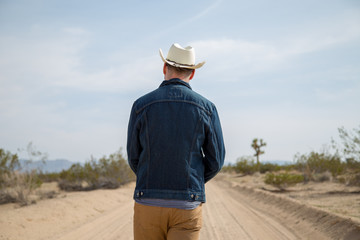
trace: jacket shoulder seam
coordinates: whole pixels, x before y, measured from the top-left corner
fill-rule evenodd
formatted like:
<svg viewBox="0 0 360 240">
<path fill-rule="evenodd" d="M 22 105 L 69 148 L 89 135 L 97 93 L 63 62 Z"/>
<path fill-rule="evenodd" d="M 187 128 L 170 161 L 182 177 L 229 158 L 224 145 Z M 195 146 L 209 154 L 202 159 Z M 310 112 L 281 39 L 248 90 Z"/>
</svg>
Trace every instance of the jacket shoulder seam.
<svg viewBox="0 0 360 240">
<path fill-rule="evenodd" d="M 213 114 L 203 106 L 195 102 L 187 100 L 176 100 L 168 99 L 170 100 L 165 99 L 167 100 L 159 100 L 153 101 L 148 103 L 136 110 L 135 109 L 136 114 L 138 114 L 142 111 L 149 106 L 153 104 L 165 102 L 181 102 L 191 104 L 196 106 L 200 108 L 204 111 L 205 111 L 207 115 L 211 116 Z"/>
</svg>

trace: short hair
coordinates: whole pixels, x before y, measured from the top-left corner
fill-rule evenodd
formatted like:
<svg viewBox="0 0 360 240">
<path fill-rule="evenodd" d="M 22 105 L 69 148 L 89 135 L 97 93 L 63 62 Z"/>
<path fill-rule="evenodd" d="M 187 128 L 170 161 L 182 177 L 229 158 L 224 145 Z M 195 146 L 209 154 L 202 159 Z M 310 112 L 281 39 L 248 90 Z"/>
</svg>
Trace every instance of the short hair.
<svg viewBox="0 0 360 240">
<path fill-rule="evenodd" d="M 167 63 L 166 62 L 166 66 L 170 69 L 168 70 L 175 72 L 180 75 L 186 77 L 190 76 L 192 73 L 194 69 L 192 69 L 177 67 L 173 66 Z"/>
</svg>

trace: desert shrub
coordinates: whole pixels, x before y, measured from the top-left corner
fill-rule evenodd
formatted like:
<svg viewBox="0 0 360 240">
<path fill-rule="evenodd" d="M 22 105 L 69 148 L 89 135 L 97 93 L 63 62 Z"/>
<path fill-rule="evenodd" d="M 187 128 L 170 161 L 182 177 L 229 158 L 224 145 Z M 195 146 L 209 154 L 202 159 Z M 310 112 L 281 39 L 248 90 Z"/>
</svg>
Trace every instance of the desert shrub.
<svg viewBox="0 0 360 240">
<path fill-rule="evenodd" d="M 355 160 L 354 158 L 347 158 L 346 161 L 346 168 L 351 171 L 358 172 L 360 172 L 360 162 Z"/>
<path fill-rule="evenodd" d="M 360 162 L 360 126 L 359 124 L 359 128 L 353 128 L 352 130 L 348 130 L 343 127 L 339 128 L 338 127 L 339 136 L 341 140 L 341 143 L 339 144 L 332 140 L 333 148 L 337 149 L 338 152 L 342 153 L 345 159 L 352 159 L 355 161 Z"/>
<path fill-rule="evenodd" d="M 296 170 L 297 168 L 296 164 L 289 164 L 281 166 L 281 170 L 288 171 Z"/>
<path fill-rule="evenodd" d="M 345 174 L 337 177 L 336 180 L 340 183 L 342 183 L 351 186 L 359 186 L 360 188 L 360 173 L 357 173 L 349 172 Z"/>
<path fill-rule="evenodd" d="M 39 179 L 43 182 L 56 182 L 58 181 L 60 177 L 60 173 L 56 172 L 52 173 L 44 173 L 40 171 L 38 174 Z"/>
<path fill-rule="evenodd" d="M 313 174 L 313 181 L 318 182 L 320 182 L 331 181 L 333 177 L 331 173 L 328 171 L 326 171 L 322 173 L 317 173 Z"/>
<path fill-rule="evenodd" d="M 4 179 L 8 177 L 6 176 L 14 171 L 14 169 L 19 168 L 20 165 L 19 160 L 17 154 L 12 154 L 8 151 L 6 151 L 2 149 L 0 149 L 0 189 L 4 188 L 5 186 L 6 188 L 9 183 Z"/>
<path fill-rule="evenodd" d="M 34 202 L 30 197 L 34 190 L 40 186 L 42 182 L 39 178 L 37 174 L 36 170 L 23 172 L 14 169 L 20 169 L 20 165 L 17 154 L 12 154 L 8 151 L 4 151 L 3 149 L 0 149 L 0 204 L 14 202 L 18 203 L 23 206 Z"/>
<path fill-rule="evenodd" d="M 221 172 L 230 173 L 236 172 L 235 169 L 235 165 L 234 165 L 230 163 L 227 163 L 229 164 L 223 166 L 221 170 Z"/>
<path fill-rule="evenodd" d="M 295 155 L 296 168 L 304 173 L 305 180 L 314 180 L 314 174 L 317 174 L 327 172 L 327 171 L 331 173 L 333 177 L 335 177 L 343 173 L 345 169 L 345 164 L 341 161 L 340 157 L 336 154 L 333 155 L 326 152 L 320 153 L 315 152 L 311 152 L 307 154 L 300 155 L 300 154 Z"/>
<path fill-rule="evenodd" d="M 280 190 L 284 190 L 288 187 L 295 184 L 300 183 L 304 181 L 304 177 L 303 175 L 295 174 L 291 174 L 286 172 L 284 173 L 277 173 L 279 174 L 271 173 L 267 173 L 265 176 L 265 183 L 268 184 L 272 185 L 280 189 Z"/>
<path fill-rule="evenodd" d="M 294 164 L 290 165 L 280 165 L 272 163 L 259 163 L 259 165 L 255 164 L 255 159 L 251 156 L 243 156 L 238 158 L 235 164 L 230 163 L 223 167 L 222 170 L 224 172 L 233 172 L 247 174 L 252 174 L 258 171 L 261 173 L 282 171 L 280 170 L 288 171 L 295 170 L 295 167 L 296 168 Z"/>
<path fill-rule="evenodd" d="M 67 170 L 63 170 L 59 175 L 58 185 L 60 189 L 67 191 L 78 191 L 83 190 L 82 182 L 84 181 L 85 177 L 84 170 L 82 166 L 78 163 L 71 165 L 71 167 Z"/>
<path fill-rule="evenodd" d="M 248 174 L 252 174 L 256 172 L 257 171 L 257 167 L 255 163 L 254 158 L 252 157 L 243 156 L 243 157 L 238 158 L 236 162 L 234 167 L 236 172 L 239 173 Z"/>
<path fill-rule="evenodd" d="M 266 163 L 261 163 L 259 167 L 259 169 L 260 173 L 273 172 L 282 170 L 282 166 L 276 165 L 278 164 Z"/>
<path fill-rule="evenodd" d="M 356 173 L 358 174 L 352 174 L 349 178 L 348 182 L 347 183 L 348 185 L 359 186 L 360 186 L 360 173 Z"/>
<path fill-rule="evenodd" d="M 61 190 L 68 191 L 77 191 L 92 190 L 85 186 L 80 182 L 76 182 L 70 181 L 66 179 L 59 179 L 58 182 L 58 186 Z"/>
<path fill-rule="evenodd" d="M 346 178 L 343 176 L 338 176 L 336 179 L 336 181 L 340 182 L 338 183 L 346 184 Z"/>
<path fill-rule="evenodd" d="M 6 203 L 10 202 L 19 203 L 20 206 L 25 206 L 31 204 L 35 202 L 31 197 L 31 195 L 35 189 L 41 186 L 42 182 L 38 177 L 35 170 L 32 171 L 23 173 L 23 172 L 16 171 L 10 172 L 2 176 L 6 185 L 2 188 L 0 192 L 0 203 Z"/>
<path fill-rule="evenodd" d="M 109 189 L 113 189 L 118 187 L 121 185 L 134 180 L 135 176 L 128 165 L 124 157 L 122 156 L 121 151 L 119 151 L 107 157 L 105 156 L 99 160 L 92 159 L 88 162 L 86 162 L 83 166 L 80 164 L 74 164 L 67 170 L 62 171 L 59 176 L 59 185 L 60 189 L 68 191 L 90 190 L 102 188 Z"/>
</svg>

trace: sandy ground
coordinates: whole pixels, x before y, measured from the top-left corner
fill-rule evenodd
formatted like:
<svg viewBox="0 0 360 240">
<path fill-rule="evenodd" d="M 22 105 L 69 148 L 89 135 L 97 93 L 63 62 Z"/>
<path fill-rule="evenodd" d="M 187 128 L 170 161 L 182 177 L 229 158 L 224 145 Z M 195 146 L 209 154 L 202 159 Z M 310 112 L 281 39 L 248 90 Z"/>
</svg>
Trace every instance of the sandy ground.
<svg viewBox="0 0 360 240">
<path fill-rule="evenodd" d="M 201 233 L 201 240 L 210 239 L 310 239 L 360 239 L 360 223 L 356 221 L 358 213 L 343 214 L 349 211 L 347 207 L 343 212 L 334 214 L 329 212 L 333 211 L 331 202 L 341 201 L 343 196 L 338 196 L 338 189 L 332 194 L 334 198 L 328 203 L 322 200 L 324 195 L 315 186 L 306 186 L 304 191 L 294 191 L 279 195 L 267 190 L 262 190 L 261 176 L 257 177 L 238 177 L 221 175 L 206 185 L 207 201 L 203 209 L 204 224 Z M 0 240 L 14 240 L 22 239 L 37 240 L 47 239 L 54 240 L 78 240 L 105 239 L 109 240 L 122 239 L 127 240 L 132 239 L 132 226 L 133 204 L 132 197 L 134 182 L 116 190 L 101 190 L 85 192 L 66 193 L 62 192 L 55 198 L 40 201 L 36 204 L 20 208 L 13 204 L 0 205 Z M 349 194 L 356 197 L 348 202 L 355 201 L 354 208 L 360 209 L 360 199 L 359 194 Z M 312 207 L 314 198 L 316 204 L 320 204 L 320 207 Z M 305 190 L 311 193 L 304 194 Z M 45 184 L 44 188 L 51 186 Z M 354 215 L 349 219 L 348 215 Z"/>
<path fill-rule="evenodd" d="M 264 183 L 265 175 L 257 174 L 251 176 L 227 175 L 221 176 L 232 182 L 237 183 L 241 186 L 246 186 L 255 189 L 260 189 L 269 192 L 277 193 L 276 196 L 285 196 L 289 198 L 294 199 L 301 203 L 309 205 L 340 216 L 345 218 L 349 218 L 354 221 L 360 224 L 360 187 L 350 186 L 330 181 L 322 182 L 311 182 L 304 184 L 299 184 L 287 188 L 287 191 L 279 193 L 277 188 L 271 186 Z"/>
</svg>

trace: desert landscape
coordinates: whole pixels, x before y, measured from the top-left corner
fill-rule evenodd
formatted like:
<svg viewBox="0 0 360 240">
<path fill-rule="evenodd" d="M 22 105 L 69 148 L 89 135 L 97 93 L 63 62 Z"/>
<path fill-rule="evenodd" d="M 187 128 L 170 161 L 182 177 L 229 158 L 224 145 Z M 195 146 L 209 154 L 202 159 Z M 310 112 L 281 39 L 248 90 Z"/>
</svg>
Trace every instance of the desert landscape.
<svg viewBox="0 0 360 240">
<path fill-rule="evenodd" d="M 0 240 L 133 240 L 134 189 L 137 176 L 147 176 L 147 189 L 177 191 L 180 186 L 178 179 L 187 179 L 188 185 L 185 191 L 198 192 L 198 182 L 220 171 L 206 186 L 206 203 L 202 205 L 203 223 L 200 240 L 360 240 L 360 113 L 359 109 L 360 97 L 360 0 L 245 1 L 225 0 L 168 2 L 160 1 L 93 1 L 81 0 L 23 1 L 0 0 Z"/>
<path fill-rule="evenodd" d="M 360 201 L 359 188 L 331 182 L 299 184 L 291 187 L 286 191 L 279 193 L 275 187 L 264 184 L 262 173 L 249 176 L 222 173 L 206 185 L 207 201 L 204 205 L 203 217 L 204 221 L 200 239 L 338 239 L 360 239 Z M 0 240 L 19 240 L 26 239 L 33 240 L 106 239 L 110 240 L 121 239 L 132 239 L 132 223 L 133 205 L 132 194 L 135 185 L 133 181 L 115 190 L 99 190 L 80 192 L 65 192 L 58 189 L 56 183 L 46 183 L 37 191 L 50 192 L 56 191 L 51 199 L 38 200 L 36 204 L 20 207 L 15 203 L 0 205 Z"/>
</svg>

